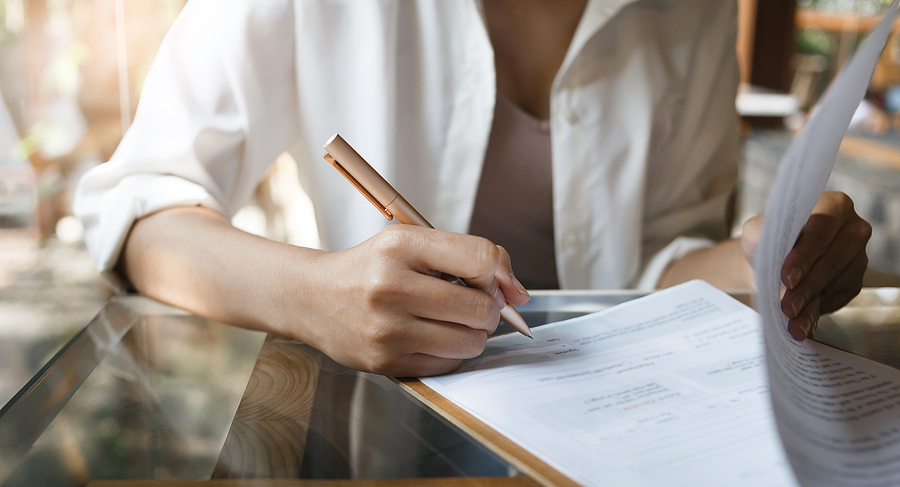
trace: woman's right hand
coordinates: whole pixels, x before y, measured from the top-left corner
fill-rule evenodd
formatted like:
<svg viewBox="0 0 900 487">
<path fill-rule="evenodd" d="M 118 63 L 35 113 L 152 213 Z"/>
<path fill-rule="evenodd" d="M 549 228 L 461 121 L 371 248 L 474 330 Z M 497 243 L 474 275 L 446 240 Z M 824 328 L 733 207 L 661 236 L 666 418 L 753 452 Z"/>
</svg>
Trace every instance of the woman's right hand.
<svg viewBox="0 0 900 487">
<path fill-rule="evenodd" d="M 528 301 L 529 296 L 515 279 L 505 250 L 483 238 L 405 225 L 391 225 L 356 247 L 333 253 L 320 253 L 297 269 L 294 288 L 310 292 L 302 305 L 286 302 L 283 307 L 284 330 L 302 339 L 344 365 L 361 370 L 396 376 L 436 375 L 456 370 L 464 359 L 478 356 L 484 349 L 488 335 L 497 328 L 500 308 L 507 304 L 521 305 Z M 452 284 L 440 278 L 441 272 L 466 279 L 468 287 Z"/>
<path fill-rule="evenodd" d="M 403 225 L 391 225 L 356 247 L 333 253 L 279 243 L 237 230 L 221 215 L 201 207 L 175 207 L 144 217 L 133 226 L 121 256 L 119 270 L 139 291 L 151 297 L 218 321 L 304 340 L 340 363 L 357 369 L 400 376 L 434 375 L 457 369 L 465 358 L 475 357 L 483 351 L 487 337 L 497 326 L 501 304 L 523 305 L 530 298 L 514 279 L 506 251 L 483 238 Z M 453 284 L 439 278 L 441 272 L 468 279 L 469 288 Z"/>
</svg>

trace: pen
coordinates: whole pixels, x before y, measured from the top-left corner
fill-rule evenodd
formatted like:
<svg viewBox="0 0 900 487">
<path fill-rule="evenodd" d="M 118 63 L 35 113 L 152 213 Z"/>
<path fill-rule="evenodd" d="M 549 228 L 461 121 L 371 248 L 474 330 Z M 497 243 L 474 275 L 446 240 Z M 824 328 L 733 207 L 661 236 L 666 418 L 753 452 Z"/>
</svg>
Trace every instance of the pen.
<svg viewBox="0 0 900 487">
<path fill-rule="evenodd" d="M 434 229 L 434 227 L 352 148 L 339 134 L 335 134 L 323 145 L 326 152 L 324 158 L 333 166 L 389 220 L 397 219 L 400 223 L 420 226 Z M 532 334 L 525 321 L 512 305 L 508 303 L 500 312 L 501 316 L 507 324 L 523 335 L 533 339 Z M 442 278 L 454 283 L 465 285 L 465 281 L 458 277 L 442 274 Z"/>
</svg>

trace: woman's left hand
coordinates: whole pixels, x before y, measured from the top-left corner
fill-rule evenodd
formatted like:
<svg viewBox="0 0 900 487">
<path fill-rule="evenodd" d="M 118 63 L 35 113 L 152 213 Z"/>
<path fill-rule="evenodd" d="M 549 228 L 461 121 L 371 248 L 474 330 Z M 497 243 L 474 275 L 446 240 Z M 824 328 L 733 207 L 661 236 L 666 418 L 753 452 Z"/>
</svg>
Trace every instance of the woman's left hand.
<svg viewBox="0 0 900 487">
<path fill-rule="evenodd" d="M 835 311 L 846 304 L 859 293 L 868 263 L 866 245 L 872 233 L 872 226 L 855 213 L 853 202 L 846 194 L 837 192 L 825 192 L 818 201 L 808 221 L 802 229 L 794 246 L 785 259 L 781 272 L 781 280 L 787 288 L 781 301 L 781 308 L 788 320 L 788 332 L 799 341 L 813 337 L 820 315 Z"/>
</svg>

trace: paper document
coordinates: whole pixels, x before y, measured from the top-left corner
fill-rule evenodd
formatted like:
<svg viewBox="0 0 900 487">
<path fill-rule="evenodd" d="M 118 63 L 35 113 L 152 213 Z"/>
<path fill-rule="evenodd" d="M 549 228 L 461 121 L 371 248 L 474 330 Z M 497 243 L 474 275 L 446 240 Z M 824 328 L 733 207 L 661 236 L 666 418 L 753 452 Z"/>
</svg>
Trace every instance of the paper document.
<svg viewBox="0 0 900 487">
<path fill-rule="evenodd" d="M 780 309 L 781 271 L 782 264 L 825 187 L 831 173 L 840 144 L 854 112 L 864 95 L 875 66 L 897 14 L 897 2 L 893 2 L 882 20 L 866 39 L 823 97 L 803 131 L 790 146 L 781 162 L 766 208 L 762 236 L 756 250 L 757 307 L 764 321 L 768 368 L 774 411 L 785 449 L 800 483 L 810 486 L 900 486 L 900 371 L 812 341 L 796 342 L 787 334 L 787 322 Z"/>
<path fill-rule="evenodd" d="M 766 486 L 795 485 L 782 451 L 771 413 L 758 315 L 751 309 L 702 281 L 694 281 L 596 314 L 540 327 L 533 341 L 519 335 L 508 335 L 491 339 L 483 356 L 466 362 L 458 373 L 420 380 L 576 482 L 586 485 L 694 485 Z"/>
</svg>

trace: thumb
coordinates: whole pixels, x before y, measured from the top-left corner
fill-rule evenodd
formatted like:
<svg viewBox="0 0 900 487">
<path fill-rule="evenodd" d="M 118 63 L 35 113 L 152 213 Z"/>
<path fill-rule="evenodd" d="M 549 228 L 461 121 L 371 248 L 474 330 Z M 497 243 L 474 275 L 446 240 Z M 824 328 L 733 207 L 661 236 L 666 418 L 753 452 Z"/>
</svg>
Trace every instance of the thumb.
<svg viewBox="0 0 900 487">
<path fill-rule="evenodd" d="M 530 296 L 524 287 L 515 276 L 512 268 L 510 256 L 504 248 L 498 245 L 498 249 L 500 252 L 500 263 L 495 275 L 501 291 L 508 302 L 516 306 L 520 306 L 526 303 L 530 300 Z"/>
<path fill-rule="evenodd" d="M 741 245 L 744 255 L 747 260 L 752 262 L 753 255 L 757 246 L 762 226 L 762 215 L 758 215 L 749 219 L 743 224 L 742 229 Z"/>
</svg>

